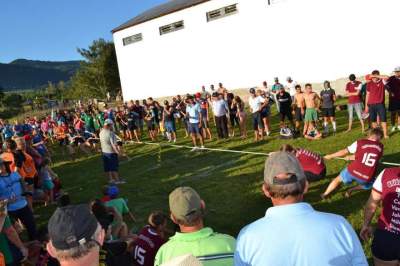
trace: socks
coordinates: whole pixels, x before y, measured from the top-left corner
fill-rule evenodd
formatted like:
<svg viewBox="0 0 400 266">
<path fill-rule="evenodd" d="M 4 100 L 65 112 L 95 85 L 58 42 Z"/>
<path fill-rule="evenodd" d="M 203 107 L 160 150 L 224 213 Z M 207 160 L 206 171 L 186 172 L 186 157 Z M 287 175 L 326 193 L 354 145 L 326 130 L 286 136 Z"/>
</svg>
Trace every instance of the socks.
<svg viewBox="0 0 400 266">
<path fill-rule="evenodd" d="M 333 123 L 332 121 L 333 131 L 336 132 L 336 121 L 334 121 Z"/>
</svg>

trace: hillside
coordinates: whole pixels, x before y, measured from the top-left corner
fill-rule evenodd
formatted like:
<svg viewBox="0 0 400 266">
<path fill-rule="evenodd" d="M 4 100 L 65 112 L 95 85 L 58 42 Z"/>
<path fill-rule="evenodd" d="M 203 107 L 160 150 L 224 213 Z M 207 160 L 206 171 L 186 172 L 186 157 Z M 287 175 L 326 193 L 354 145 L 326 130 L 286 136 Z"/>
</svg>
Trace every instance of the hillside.
<svg viewBox="0 0 400 266">
<path fill-rule="evenodd" d="M 41 61 L 33 60 L 19 59 L 7 64 L 0 63 L 0 86 L 6 90 L 17 90 L 36 89 L 44 86 L 51 82 L 56 83 L 60 81 L 68 81 L 80 66 L 80 61 L 67 61 L 61 62 Z"/>
</svg>

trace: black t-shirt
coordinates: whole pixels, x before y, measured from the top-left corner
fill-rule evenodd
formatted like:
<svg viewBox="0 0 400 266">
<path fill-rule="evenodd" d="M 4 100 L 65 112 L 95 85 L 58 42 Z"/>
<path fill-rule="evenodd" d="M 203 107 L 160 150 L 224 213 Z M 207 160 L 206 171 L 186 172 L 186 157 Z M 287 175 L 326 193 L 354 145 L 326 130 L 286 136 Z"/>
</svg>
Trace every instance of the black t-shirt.
<svg viewBox="0 0 400 266">
<path fill-rule="evenodd" d="M 279 103 L 280 109 L 287 110 L 289 110 L 291 106 L 292 102 L 291 97 L 289 93 L 285 91 L 286 92 L 280 93 L 282 92 L 278 92 L 276 96 Z"/>
</svg>

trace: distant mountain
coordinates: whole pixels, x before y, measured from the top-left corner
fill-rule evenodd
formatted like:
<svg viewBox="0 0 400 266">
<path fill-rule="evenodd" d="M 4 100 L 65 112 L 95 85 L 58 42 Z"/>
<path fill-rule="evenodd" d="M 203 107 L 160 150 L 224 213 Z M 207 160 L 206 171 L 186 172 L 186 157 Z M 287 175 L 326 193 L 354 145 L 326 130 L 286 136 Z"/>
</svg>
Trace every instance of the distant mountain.
<svg viewBox="0 0 400 266">
<path fill-rule="evenodd" d="M 4 64 L 0 63 L 0 87 L 1 87 L 8 91 L 13 90 L 37 89 L 46 86 L 50 82 L 57 83 L 60 81 L 68 81 L 79 68 L 81 61 L 67 61 L 61 62 L 43 61 L 20 59 L 18 59 L 8 64 Z"/>
</svg>

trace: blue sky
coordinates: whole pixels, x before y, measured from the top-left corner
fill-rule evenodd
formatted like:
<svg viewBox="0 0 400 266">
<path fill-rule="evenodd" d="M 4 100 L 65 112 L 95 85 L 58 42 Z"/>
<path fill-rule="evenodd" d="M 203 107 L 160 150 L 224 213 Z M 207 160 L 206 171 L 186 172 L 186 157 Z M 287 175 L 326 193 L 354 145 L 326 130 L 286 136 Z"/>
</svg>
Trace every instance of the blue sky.
<svg viewBox="0 0 400 266">
<path fill-rule="evenodd" d="M 0 63 L 7 63 L 18 58 L 41 60 L 70 60 L 81 59 L 76 51 L 78 47 L 85 48 L 94 40 L 99 38 L 112 39 L 111 30 L 143 11 L 168 0 L 0 0 Z"/>
</svg>

